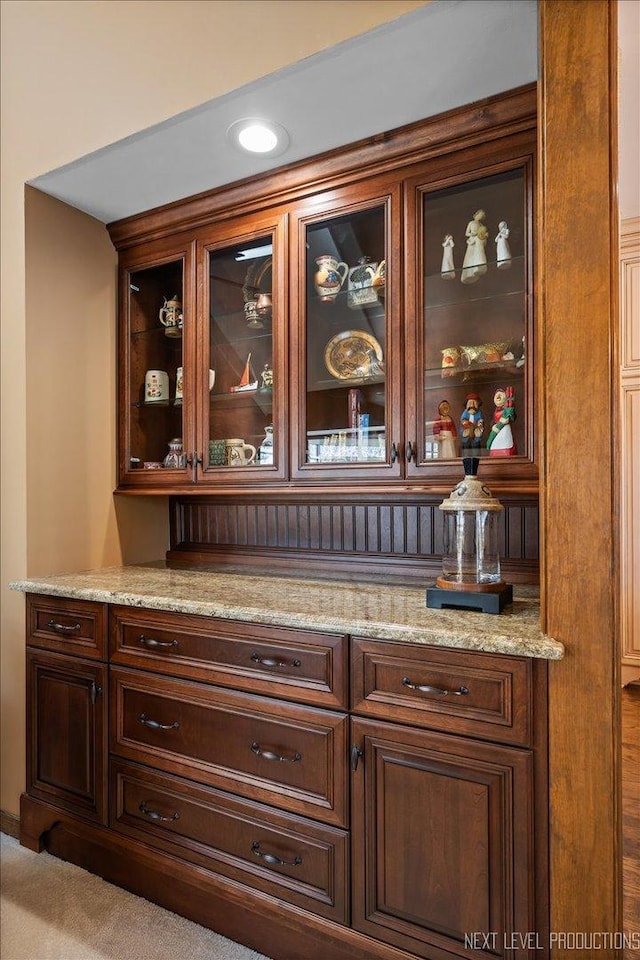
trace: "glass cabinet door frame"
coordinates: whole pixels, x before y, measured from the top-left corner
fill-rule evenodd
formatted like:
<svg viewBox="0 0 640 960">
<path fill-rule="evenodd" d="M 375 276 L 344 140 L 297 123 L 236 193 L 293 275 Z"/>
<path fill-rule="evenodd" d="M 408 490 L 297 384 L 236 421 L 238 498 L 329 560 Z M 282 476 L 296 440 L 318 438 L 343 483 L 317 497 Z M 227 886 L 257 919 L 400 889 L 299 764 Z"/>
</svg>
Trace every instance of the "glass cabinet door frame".
<svg viewBox="0 0 640 960">
<path fill-rule="evenodd" d="M 288 431 L 286 405 L 288 394 L 287 360 L 288 346 L 287 250 L 288 216 L 281 208 L 262 215 L 248 215 L 220 223 L 213 228 L 201 228 L 197 234 L 197 283 L 199 326 L 197 352 L 199 361 L 196 381 L 198 402 L 197 481 L 200 485 L 215 484 L 232 485 L 244 488 L 253 483 L 263 484 L 269 481 L 280 481 L 288 477 Z M 211 420 L 210 369 L 215 369 L 215 359 L 210 357 L 210 314 L 211 304 L 209 274 L 210 256 L 231 247 L 247 245 L 271 235 L 272 249 L 272 356 L 273 388 L 271 396 L 274 445 L 274 465 L 249 464 L 238 468 L 222 465 L 209 465 L 210 424 Z"/>
<path fill-rule="evenodd" d="M 370 479 L 385 480 L 399 479 L 402 474 L 402 395 L 400 374 L 402 367 L 401 304 L 401 186 L 396 176 L 368 181 L 367 186 L 351 185 L 308 199 L 294 211 L 291 235 L 291 302 L 294 313 L 292 329 L 292 366 L 290 403 L 292 440 L 291 473 L 293 480 L 350 482 Z M 377 208 L 384 208 L 385 222 L 384 252 L 386 261 L 385 322 L 386 330 L 384 351 L 386 430 L 384 462 L 338 462 L 323 464 L 307 462 L 306 400 L 307 396 L 307 319 L 306 314 L 307 278 L 307 229 L 326 220 L 354 215 Z"/>
<path fill-rule="evenodd" d="M 407 438 L 414 445 L 415 455 L 407 464 L 407 479 L 428 479 L 436 483 L 446 480 L 457 481 L 461 475 L 461 455 L 455 460 L 426 459 L 424 421 L 435 418 L 432 410 L 425 410 L 424 383 L 426 356 L 424 337 L 426 329 L 424 283 L 425 274 L 424 233 L 424 201 L 429 195 L 448 188 L 463 187 L 496 175 L 521 171 L 523 176 L 524 306 L 525 365 L 520 396 L 516 395 L 516 409 L 519 418 L 526 418 L 524 428 L 524 449 L 519 449 L 514 457 L 482 457 L 481 470 L 483 476 L 494 482 L 505 481 L 508 489 L 537 490 L 537 472 L 534 428 L 535 416 L 534 374 L 536 358 L 536 343 L 534 327 L 534 265 L 533 242 L 534 162 L 535 142 L 531 141 L 530 150 L 506 151 L 509 159 L 487 159 L 486 164 L 480 165 L 478 158 L 471 164 L 449 162 L 449 169 L 442 167 L 440 158 L 437 171 L 426 167 L 423 173 L 407 179 L 405 198 L 406 235 L 408 239 L 405 262 L 407 362 L 405 380 L 407 420 Z M 494 405 L 486 402 L 483 408 L 486 426 L 484 440 L 490 427 Z M 457 278 L 462 266 L 464 251 L 457 248 L 455 262 Z M 459 427 L 459 410 L 451 409 L 451 415 Z M 443 399 L 446 392 L 447 381 L 443 380 Z M 443 237 L 435 237 L 434 242 L 441 243 Z M 469 390 L 474 390 L 470 381 Z"/>
<path fill-rule="evenodd" d="M 133 486 L 143 488 L 182 488 L 195 482 L 193 455 L 195 448 L 195 395 L 193 389 L 184 389 L 182 408 L 182 435 L 184 453 L 188 459 L 185 467 L 158 470 L 132 469 L 130 441 L 131 436 L 133 400 L 130 393 L 132 371 L 131 316 L 131 274 L 182 261 L 182 306 L 183 314 L 182 345 L 182 363 L 186 385 L 192 382 L 192 372 L 195 368 L 196 317 L 195 268 L 195 242 L 186 237 L 182 243 L 172 238 L 148 243 L 134 250 L 121 252 L 119 273 L 118 346 L 118 485 L 126 487 Z M 163 296 L 170 297 L 178 291 L 167 290 Z M 163 303 L 161 298 L 158 303 L 158 316 Z M 163 329 L 158 317 L 158 333 Z M 167 451 L 171 437 L 167 436 Z"/>
</svg>

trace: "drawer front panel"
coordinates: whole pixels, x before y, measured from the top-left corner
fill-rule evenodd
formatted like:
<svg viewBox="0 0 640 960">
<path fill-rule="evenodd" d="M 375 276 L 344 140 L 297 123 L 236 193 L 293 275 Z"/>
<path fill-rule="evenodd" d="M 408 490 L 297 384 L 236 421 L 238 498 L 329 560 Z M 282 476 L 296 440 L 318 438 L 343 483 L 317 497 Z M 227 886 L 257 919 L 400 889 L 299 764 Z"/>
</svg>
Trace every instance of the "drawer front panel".
<svg viewBox="0 0 640 960">
<path fill-rule="evenodd" d="M 326 826 L 209 788 L 198 786 L 176 777 L 113 760 L 111 768 L 112 778 L 111 825 L 120 832 L 161 848 L 172 854 L 330 919 L 347 923 L 348 859 L 348 834 L 343 830 Z"/>
<path fill-rule="evenodd" d="M 467 654 L 451 649 L 441 650 L 431 647 L 354 638 L 352 646 L 352 707 L 357 713 L 379 718 L 397 720 L 420 726 L 528 746 L 532 738 L 531 717 L 531 662 L 525 658 L 504 657 L 477 652 Z"/>
<path fill-rule="evenodd" d="M 111 611 L 110 646 L 112 662 L 312 704 L 347 709 L 347 641 L 345 636 L 300 631 L 178 614 L 134 610 L 117 606 Z"/>
<path fill-rule="evenodd" d="M 105 605 L 93 602 L 38 595 L 27 595 L 27 645 L 49 650 L 81 656 L 85 658 L 105 660 L 107 647 L 106 636 L 107 614 Z"/>
<path fill-rule="evenodd" d="M 344 770 L 346 753 L 347 721 L 343 714 L 273 701 L 269 699 L 112 667 L 111 752 L 133 759 L 290 810 L 342 825 L 346 823 L 346 779 Z"/>
</svg>

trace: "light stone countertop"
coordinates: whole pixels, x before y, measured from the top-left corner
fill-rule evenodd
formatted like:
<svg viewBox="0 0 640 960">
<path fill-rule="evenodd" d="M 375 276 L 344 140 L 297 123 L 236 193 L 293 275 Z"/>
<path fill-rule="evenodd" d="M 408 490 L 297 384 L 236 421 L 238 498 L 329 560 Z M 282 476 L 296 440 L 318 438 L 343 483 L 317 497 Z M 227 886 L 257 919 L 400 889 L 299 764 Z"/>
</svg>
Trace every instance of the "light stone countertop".
<svg viewBox="0 0 640 960">
<path fill-rule="evenodd" d="M 540 632 L 539 605 L 535 587 L 514 588 L 514 602 L 498 616 L 459 610 L 427 609 L 425 587 L 363 582 L 299 578 L 197 567 L 179 567 L 160 561 L 153 563 L 101 569 L 11 582 L 10 588 L 26 592 L 207 616 L 404 642 L 427 644 L 552 660 L 562 659 L 565 651 L 561 643 Z"/>
</svg>

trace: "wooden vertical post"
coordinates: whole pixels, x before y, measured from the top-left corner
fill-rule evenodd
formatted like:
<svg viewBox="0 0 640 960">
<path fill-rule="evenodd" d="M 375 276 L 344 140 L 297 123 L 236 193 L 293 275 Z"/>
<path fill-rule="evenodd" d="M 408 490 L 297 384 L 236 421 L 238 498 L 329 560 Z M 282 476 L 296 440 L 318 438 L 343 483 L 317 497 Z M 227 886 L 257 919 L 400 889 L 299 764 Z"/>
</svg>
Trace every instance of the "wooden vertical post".
<svg viewBox="0 0 640 960">
<path fill-rule="evenodd" d="M 576 941 L 562 940 L 562 934 L 610 933 L 621 930 L 620 912 L 618 782 L 619 723 L 614 473 L 617 411 L 615 380 L 617 305 L 615 280 L 618 228 L 615 183 L 617 175 L 616 68 L 617 31 L 616 4 L 601 0 L 540 0 L 540 178 L 538 204 L 538 295 L 540 378 L 542 577 L 543 629 L 566 645 L 566 659 L 550 666 L 550 877 L 552 957 L 557 958 L 584 956 L 617 957 L 615 947 L 576 949 Z"/>
</svg>

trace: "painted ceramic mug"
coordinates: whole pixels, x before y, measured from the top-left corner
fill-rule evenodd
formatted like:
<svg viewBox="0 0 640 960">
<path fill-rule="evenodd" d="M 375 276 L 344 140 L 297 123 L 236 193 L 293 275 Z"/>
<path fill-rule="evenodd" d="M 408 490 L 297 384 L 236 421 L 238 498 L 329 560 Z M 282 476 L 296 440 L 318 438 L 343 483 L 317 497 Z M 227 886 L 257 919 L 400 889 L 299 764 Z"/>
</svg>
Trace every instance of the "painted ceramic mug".
<svg viewBox="0 0 640 960">
<path fill-rule="evenodd" d="M 242 438 L 233 438 L 225 440 L 225 461 L 228 466 L 244 466 L 250 464 L 255 460 L 256 454 L 256 449 L 253 445 L 246 443 Z"/>
<path fill-rule="evenodd" d="M 169 400 L 169 379 L 167 371 L 157 370 L 147 370 L 145 377 L 145 403 L 165 401 Z"/>
</svg>

